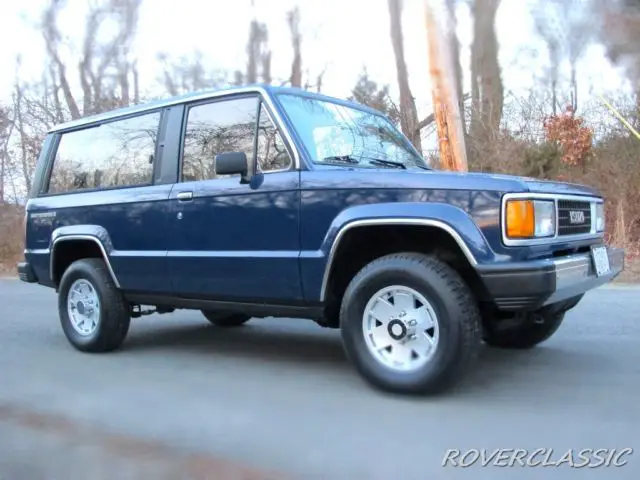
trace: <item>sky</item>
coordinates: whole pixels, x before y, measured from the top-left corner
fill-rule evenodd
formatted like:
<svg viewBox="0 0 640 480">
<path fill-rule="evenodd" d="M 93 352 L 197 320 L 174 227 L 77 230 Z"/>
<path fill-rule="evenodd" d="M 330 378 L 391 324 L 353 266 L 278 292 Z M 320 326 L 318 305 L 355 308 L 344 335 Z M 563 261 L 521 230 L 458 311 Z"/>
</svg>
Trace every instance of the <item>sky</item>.
<svg viewBox="0 0 640 480">
<path fill-rule="evenodd" d="M 182 0 L 175 2 L 164 0 L 144 0 L 141 12 L 135 51 L 138 56 L 142 87 L 153 88 L 160 70 L 155 56 L 160 50 L 176 56 L 199 49 L 211 67 L 230 70 L 243 69 L 246 61 L 245 49 L 248 32 L 248 21 L 254 15 L 269 26 L 270 46 L 273 52 L 273 77 L 287 79 L 292 55 L 285 12 L 297 3 L 301 10 L 303 63 L 313 77 L 326 68 L 322 92 L 340 97 L 348 96 L 362 69 L 366 67 L 372 79 L 382 84 L 390 84 L 392 94 L 397 94 L 394 56 L 389 36 L 388 0 L 263 0 L 247 0 Z M 534 34 L 532 16 L 532 0 L 502 0 L 496 24 L 504 83 L 508 91 L 525 94 L 539 78 L 544 78 L 546 55 L 543 46 Z M 26 78 L 39 76 L 44 65 L 44 45 L 37 27 L 38 16 L 47 0 L 30 0 L 24 3 L 4 2 L 0 35 L 0 98 L 8 99 L 13 83 L 17 54 L 22 56 L 21 72 Z M 431 113 L 426 34 L 424 19 L 424 0 L 405 0 L 403 15 L 406 56 L 409 67 L 409 78 L 421 117 Z M 578 66 L 580 76 L 588 80 L 581 82 L 581 99 L 599 92 L 619 92 L 627 87 L 621 72 L 607 61 L 601 48 L 593 45 Z M 67 6 L 61 18 L 62 30 L 71 38 L 82 38 L 85 0 L 67 0 Z M 458 33 L 463 47 L 463 66 L 468 64 L 468 46 L 472 37 L 471 23 L 467 8 L 463 5 L 460 9 Z"/>
</svg>

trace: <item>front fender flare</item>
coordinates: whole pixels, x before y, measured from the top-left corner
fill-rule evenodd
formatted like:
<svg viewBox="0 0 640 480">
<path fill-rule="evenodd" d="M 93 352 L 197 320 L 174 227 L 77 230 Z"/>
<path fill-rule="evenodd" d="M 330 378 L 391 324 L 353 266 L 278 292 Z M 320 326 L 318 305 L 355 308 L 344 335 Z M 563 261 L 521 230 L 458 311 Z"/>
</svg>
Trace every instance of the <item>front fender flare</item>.
<svg viewBox="0 0 640 480">
<path fill-rule="evenodd" d="M 343 237 L 351 229 L 365 226 L 382 225 L 419 225 L 440 228 L 449 234 L 456 242 L 469 262 L 471 266 L 475 267 L 480 263 L 490 262 L 495 258 L 495 254 L 477 225 L 465 211 L 459 207 L 443 203 L 400 202 L 382 204 L 360 205 L 344 209 L 332 222 L 322 243 L 321 250 L 326 260 L 320 294 L 320 301 L 324 301 L 335 255 Z"/>
</svg>

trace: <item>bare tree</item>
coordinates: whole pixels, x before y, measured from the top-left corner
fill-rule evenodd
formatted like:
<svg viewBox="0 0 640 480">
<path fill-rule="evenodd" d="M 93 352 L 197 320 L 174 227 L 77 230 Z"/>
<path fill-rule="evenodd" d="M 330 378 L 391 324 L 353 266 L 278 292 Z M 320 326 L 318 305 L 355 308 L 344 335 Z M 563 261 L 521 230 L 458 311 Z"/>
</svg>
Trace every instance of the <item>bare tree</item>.
<svg viewBox="0 0 640 480">
<path fill-rule="evenodd" d="M 47 58 L 40 80 L 25 81 L 20 73 L 21 57 L 17 59 L 10 117 L 10 121 L 6 127 L 8 115 L 5 107 L 1 113 L 3 126 L 0 133 L 0 170 L 2 197 L 6 198 L 8 180 L 13 185 L 15 199 L 23 198 L 31 186 L 31 179 L 44 136 L 52 125 L 71 119 L 139 101 L 139 82 L 135 58 L 131 54 L 138 18 L 138 10 L 142 0 L 94 0 L 89 3 L 83 32 L 79 44 L 79 53 L 74 59 L 69 37 L 63 35 L 58 25 L 58 17 L 66 6 L 66 2 L 62 0 L 49 0 L 42 13 L 40 26 Z"/>
<path fill-rule="evenodd" d="M 465 96 L 463 92 L 463 79 L 462 66 L 460 60 L 460 56 L 461 48 L 459 39 L 456 32 L 457 26 L 457 21 L 456 8 L 458 1 L 456 0 L 446 0 L 446 7 L 448 11 L 448 17 L 451 22 L 447 31 L 447 38 L 446 40 L 449 44 L 449 50 L 453 58 L 453 74 L 456 84 L 457 97 L 460 103 L 459 107 L 461 112 L 464 112 L 464 104 Z"/>
<path fill-rule="evenodd" d="M 390 32 L 395 58 L 397 75 L 400 97 L 400 123 L 402 131 L 419 151 L 421 151 L 421 140 L 418 127 L 418 118 L 416 104 L 409 83 L 407 66 L 404 54 L 403 33 L 401 16 L 402 12 L 402 0 L 388 0 L 388 4 L 390 19 Z"/>
<path fill-rule="evenodd" d="M 5 201 L 5 182 L 6 174 L 9 169 L 10 154 L 9 151 L 9 143 L 14 126 L 13 111 L 7 107 L 0 105 L 0 205 Z"/>
<path fill-rule="evenodd" d="M 72 119 L 78 119 L 81 115 L 80 110 L 73 94 L 67 75 L 67 68 L 60 56 L 59 51 L 62 41 L 62 35 L 57 25 L 57 18 L 60 12 L 65 5 L 65 2 L 61 0 L 51 0 L 48 6 L 43 13 L 42 26 L 42 31 L 48 56 L 49 56 L 51 61 L 56 83 L 59 84 L 63 94 Z"/>
<path fill-rule="evenodd" d="M 365 67 L 357 80 L 356 85 L 352 88 L 349 100 L 363 104 L 380 111 L 388 116 L 392 121 L 397 122 L 399 119 L 399 112 L 396 106 L 392 101 L 389 94 L 389 89 L 388 85 L 380 86 L 374 81 L 370 77 Z"/>
<path fill-rule="evenodd" d="M 322 70 L 313 77 L 309 68 L 305 69 L 304 76 L 305 80 L 303 83 L 302 88 L 305 90 L 314 90 L 319 93 L 322 89 L 325 74 L 326 74 L 327 67 L 325 66 Z"/>
<path fill-rule="evenodd" d="M 495 22 L 500 0 L 473 0 L 472 13 L 474 22 L 473 33 L 473 41 L 471 47 L 471 88 L 472 110 L 470 133 L 474 141 L 488 138 L 497 132 L 501 121 L 504 98 L 504 90 L 498 56 L 498 43 L 495 30 Z"/>
<path fill-rule="evenodd" d="M 10 166 L 13 171 L 13 178 L 19 177 L 27 192 L 30 190 L 32 176 L 42 143 L 49 129 L 56 121 L 56 115 L 50 104 L 50 98 L 51 94 L 44 79 L 38 83 L 29 84 L 22 82 L 19 73 L 17 73 L 12 95 L 13 104 L 12 108 L 13 118 L 11 130 L 15 133 L 13 139 L 16 146 Z"/>
<path fill-rule="evenodd" d="M 302 36 L 300 30 L 300 11 L 298 6 L 296 5 L 291 11 L 287 12 L 287 20 L 291 35 L 291 41 L 293 52 L 293 58 L 291 67 L 290 84 L 294 87 L 302 87 L 302 63 L 301 46 Z"/>
<path fill-rule="evenodd" d="M 262 76 L 264 84 L 272 84 L 271 65 L 271 59 L 272 55 L 270 50 L 266 50 L 266 51 L 262 53 L 261 58 Z"/>
<path fill-rule="evenodd" d="M 247 46 L 247 53 L 248 57 L 246 75 L 246 83 L 256 83 L 258 80 L 258 69 L 262 68 L 262 78 L 265 83 L 271 83 L 271 52 L 268 47 L 268 29 L 266 24 L 258 22 L 255 18 L 250 22 L 250 29 L 249 38 Z"/>
<path fill-rule="evenodd" d="M 214 88 L 226 83 L 227 80 L 225 72 L 207 69 L 202 52 L 196 51 L 189 55 L 184 55 L 177 58 L 171 58 L 167 53 L 160 53 L 157 57 L 162 66 L 162 72 L 161 83 L 168 94 L 173 96 L 207 88 Z"/>
<path fill-rule="evenodd" d="M 27 159 L 29 144 L 29 136 L 27 132 L 27 126 L 23 114 L 23 93 L 19 83 L 17 83 L 15 88 L 14 97 L 14 107 L 16 114 L 15 123 L 14 123 L 17 128 L 20 144 L 20 156 L 21 168 L 27 191 L 31 189 L 30 172 Z"/>
<path fill-rule="evenodd" d="M 61 89 L 70 117 L 75 118 L 139 101 L 138 76 L 136 62 L 131 53 L 133 40 L 136 34 L 139 10 L 142 0 L 109 0 L 90 2 L 86 18 L 80 58 L 77 67 L 82 96 L 79 102 L 74 94 L 69 75 L 69 66 L 62 60 L 63 36 L 57 22 L 59 14 L 66 5 L 65 0 L 50 0 L 42 15 L 42 32 L 51 66 L 53 81 Z M 105 41 L 99 42 L 101 28 L 107 24 L 116 26 L 115 30 Z"/>
</svg>

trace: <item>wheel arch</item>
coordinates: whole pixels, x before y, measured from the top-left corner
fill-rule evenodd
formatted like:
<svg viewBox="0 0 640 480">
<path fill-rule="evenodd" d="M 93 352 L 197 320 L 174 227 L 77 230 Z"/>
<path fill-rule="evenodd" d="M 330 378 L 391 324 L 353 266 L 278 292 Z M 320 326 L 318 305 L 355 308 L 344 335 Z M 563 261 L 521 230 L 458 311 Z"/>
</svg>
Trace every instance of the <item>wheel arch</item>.
<svg viewBox="0 0 640 480">
<path fill-rule="evenodd" d="M 356 229 L 381 226 L 409 226 L 436 229 L 446 234 L 453 240 L 468 262 L 470 266 L 475 268 L 478 264 L 478 261 L 461 236 L 453 227 L 441 220 L 425 218 L 405 218 L 398 217 L 394 218 L 378 218 L 355 220 L 346 224 L 337 232 L 328 254 L 320 292 L 320 301 L 325 301 L 332 274 L 334 271 L 334 263 L 339 254 L 341 246 L 345 245 L 344 241 L 348 234 L 352 232 Z"/>
<path fill-rule="evenodd" d="M 487 290 L 477 270 L 479 259 L 458 231 L 450 224 L 438 219 L 397 217 L 393 218 L 364 219 L 351 222 L 344 226 L 337 234 L 329 252 L 322 281 L 320 302 L 323 307 L 324 315 L 323 324 L 336 329 L 339 323 L 338 315 L 344 293 L 351 279 L 366 265 L 377 258 L 394 253 L 422 253 L 436 256 L 455 270 L 470 288 L 478 301 L 483 302 L 489 298 Z"/>
<path fill-rule="evenodd" d="M 50 277 L 53 284 L 57 288 L 64 272 L 72 262 L 84 258 L 100 258 L 104 261 L 108 271 L 116 287 L 120 289 L 120 285 L 111 264 L 107 250 L 103 242 L 97 235 L 90 233 L 57 234 L 52 240 L 50 251 Z"/>
</svg>

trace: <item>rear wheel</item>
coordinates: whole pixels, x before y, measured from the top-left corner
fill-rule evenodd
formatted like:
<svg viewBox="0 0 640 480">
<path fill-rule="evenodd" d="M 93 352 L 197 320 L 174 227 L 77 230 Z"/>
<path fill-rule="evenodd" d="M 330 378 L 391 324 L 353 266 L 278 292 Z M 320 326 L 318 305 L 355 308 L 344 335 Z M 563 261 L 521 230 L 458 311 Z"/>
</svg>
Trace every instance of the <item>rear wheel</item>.
<svg viewBox="0 0 640 480">
<path fill-rule="evenodd" d="M 58 308 L 61 325 L 67 339 L 76 349 L 86 352 L 104 352 L 113 350 L 119 347 L 127 335 L 130 324 L 130 313 L 128 305 L 114 283 L 102 259 L 88 258 L 73 262 L 64 273 L 60 281 L 58 297 Z"/>
<path fill-rule="evenodd" d="M 382 257 L 365 266 L 351 281 L 344 294 L 340 316 L 342 337 L 346 353 L 359 372 L 370 384 L 383 390 L 401 393 L 434 393 L 451 386 L 467 372 L 476 357 L 480 341 L 480 316 L 476 302 L 467 286 L 457 272 L 436 257 L 413 253 L 402 253 Z"/>
<path fill-rule="evenodd" d="M 202 310 L 203 314 L 208 321 L 213 324 L 220 327 L 238 327 L 244 324 L 252 318 L 242 314 L 234 314 L 222 313 L 214 311 L 208 311 Z"/>
<path fill-rule="evenodd" d="M 531 313 L 521 314 L 515 318 L 515 324 L 503 324 L 511 321 L 497 322 L 490 322 L 485 325 L 483 337 L 485 342 L 489 345 L 494 347 L 514 349 L 529 349 L 549 339 L 558 329 L 561 325 L 566 312 L 560 312 L 538 313 Z"/>
</svg>

